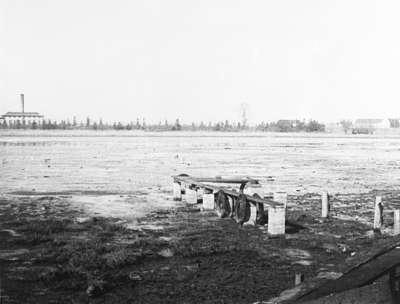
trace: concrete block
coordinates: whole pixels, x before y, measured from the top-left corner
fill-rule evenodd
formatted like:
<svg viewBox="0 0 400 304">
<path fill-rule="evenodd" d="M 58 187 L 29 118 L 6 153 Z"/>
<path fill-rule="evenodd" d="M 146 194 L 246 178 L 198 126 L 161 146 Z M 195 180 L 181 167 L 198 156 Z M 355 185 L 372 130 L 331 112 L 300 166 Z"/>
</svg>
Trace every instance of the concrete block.
<svg viewBox="0 0 400 304">
<path fill-rule="evenodd" d="M 173 199 L 177 201 L 180 201 L 182 198 L 181 189 L 181 185 L 178 183 L 174 182 L 173 185 Z"/>
<path fill-rule="evenodd" d="M 280 236 L 285 235 L 285 224 L 286 208 L 280 207 L 271 207 L 271 205 L 268 209 L 268 234 L 271 236 Z"/>
<path fill-rule="evenodd" d="M 185 195 L 185 199 L 186 203 L 191 204 L 197 204 L 198 198 L 197 194 L 197 190 L 194 189 L 186 188 Z"/>
<path fill-rule="evenodd" d="M 214 193 L 204 193 L 203 196 L 203 200 L 202 209 L 205 210 L 214 210 L 215 208 L 215 198 Z"/>
</svg>

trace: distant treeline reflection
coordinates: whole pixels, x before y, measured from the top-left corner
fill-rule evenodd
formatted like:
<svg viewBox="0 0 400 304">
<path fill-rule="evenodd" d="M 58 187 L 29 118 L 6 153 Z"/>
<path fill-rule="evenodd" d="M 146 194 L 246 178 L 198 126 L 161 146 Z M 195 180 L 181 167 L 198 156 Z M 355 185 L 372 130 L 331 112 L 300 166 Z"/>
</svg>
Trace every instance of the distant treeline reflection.
<svg viewBox="0 0 400 304">
<path fill-rule="evenodd" d="M 264 122 L 251 126 L 238 122 L 231 122 L 227 120 L 219 122 L 213 122 L 203 123 L 205 122 L 186 124 L 181 124 L 178 118 L 173 124 L 166 121 L 155 124 L 147 124 L 145 120 L 127 123 L 117 122 L 110 123 L 99 120 L 93 120 L 88 117 L 85 121 L 78 122 L 75 118 L 72 121 L 68 120 L 54 121 L 56 120 L 44 120 L 40 123 L 35 122 L 31 123 L 26 123 L 23 121 L 19 121 L 11 123 L 4 121 L 0 123 L 0 129 L 30 129 L 53 130 L 133 130 L 156 131 L 217 131 L 236 132 L 246 130 L 254 131 L 277 132 L 325 132 L 325 125 L 315 120 L 304 121 L 296 120 L 279 120 L 275 122 Z"/>
</svg>

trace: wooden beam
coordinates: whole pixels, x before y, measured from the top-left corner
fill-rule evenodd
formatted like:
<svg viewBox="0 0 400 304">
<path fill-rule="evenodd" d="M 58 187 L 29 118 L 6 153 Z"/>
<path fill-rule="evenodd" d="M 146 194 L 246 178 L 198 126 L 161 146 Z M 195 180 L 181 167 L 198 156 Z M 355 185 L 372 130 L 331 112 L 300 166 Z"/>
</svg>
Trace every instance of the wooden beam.
<svg viewBox="0 0 400 304">
<path fill-rule="evenodd" d="M 224 188 L 208 184 L 205 184 L 196 180 L 189 176 L 173 176 L 175 182 L 182 182 L 189 185 L 210 190 L 217 192 L 221 190 L 226 194 L 232 197 L 237 198 L 238 198 L 240 193 L 236 191 L 229 190 Z M 271 199 L 259 198 L 247 195 L 246 196 L 246 200 L 254 204 L 259 204 L 257 203 L 265 204 L 271 207 L 282 207 L 285 205 L 284 204 L 274 201 Z"/>
<path fill-rule="evenodd" d="M 255 179 L 251 179 L 247 178 L 246 179 L 230 178 L 221 178 L 217 177 L 213 178 L 205 177 L 198 177 L 200 178 L 190 177 L 194 180 L 200 182 L 217 183 L 236 184 L 248 183 L 253 184 L 259 184 L 259 181 Z"/>
</svg>

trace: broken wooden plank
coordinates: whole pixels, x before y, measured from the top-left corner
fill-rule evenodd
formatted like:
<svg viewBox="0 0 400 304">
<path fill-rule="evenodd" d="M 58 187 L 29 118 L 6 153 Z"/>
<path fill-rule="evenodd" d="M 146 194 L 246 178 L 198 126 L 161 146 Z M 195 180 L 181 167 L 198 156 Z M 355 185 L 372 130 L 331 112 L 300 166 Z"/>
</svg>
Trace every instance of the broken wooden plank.
<svg viewBox="0 0 400 304">
<path fill-rule="evenodd" d="M 319 287 L 307 292 L 295 299 L 295 303 L 318 299 L 334 293 L 338 293 L 357 288 L 370 284 L 384 275 L 388 274 L 392 269 L 400 264 L 400 247 L 398 247 L 399 243 L 390 249 L 386 249 L 370 258 L 366 261 L 353 268 L 348 271 L 338 279 L 329 281 Z"/>
</svg>

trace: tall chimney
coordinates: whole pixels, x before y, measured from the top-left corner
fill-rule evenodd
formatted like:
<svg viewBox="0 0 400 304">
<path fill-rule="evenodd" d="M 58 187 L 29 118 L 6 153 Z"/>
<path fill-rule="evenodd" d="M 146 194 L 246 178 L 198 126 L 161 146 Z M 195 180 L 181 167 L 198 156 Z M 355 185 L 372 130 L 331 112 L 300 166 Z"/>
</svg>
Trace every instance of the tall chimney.
<svg viewBox="0 0 400 304">
<path fill-rule="evenodd" d="M 20 94 L 20 96 L 22 107 L 22 113 L 24 113 L 24 94 Z"/>
</svg>

